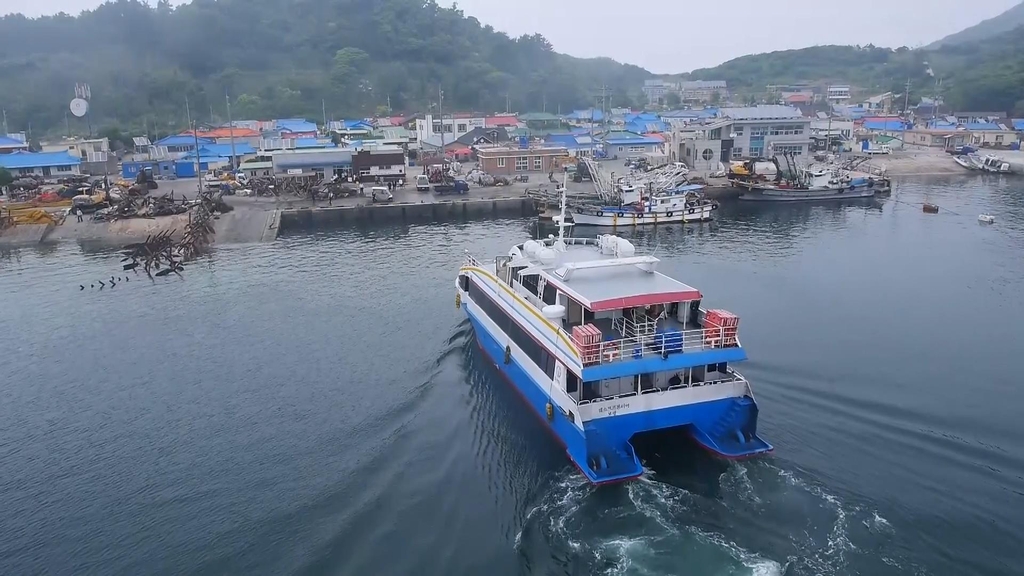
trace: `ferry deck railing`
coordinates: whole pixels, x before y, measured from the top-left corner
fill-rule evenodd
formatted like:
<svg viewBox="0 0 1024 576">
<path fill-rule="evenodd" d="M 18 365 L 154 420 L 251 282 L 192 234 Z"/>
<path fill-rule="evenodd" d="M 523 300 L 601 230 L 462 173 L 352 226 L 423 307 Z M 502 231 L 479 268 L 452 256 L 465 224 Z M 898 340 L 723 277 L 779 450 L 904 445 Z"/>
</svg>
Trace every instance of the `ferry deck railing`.
<svg viewBox="0 0 1024 576">
<path fill-rule="evenodd" d="M 644 395 L 653 394 L 661 394 L 671 391 L 697 387 L 713 386 L 715 385 L 741 382 L 746 383 L 746 379 L 738 372 L 729 371 L 725 378 L 717 378 L 713 380 L 684 382 L 663 388 L 657 387 L 641 390 L 639 389 L 624 393 L 614 395 L 602 396 L 596 398 L 574 401 L 579 406 L 581 406 Z"/>
<path fill-rule="evenodd" d="M 655 331 L 649 322 L 636 323 L 624 318 L 614 320 L 613 326 L 626 336 L 619 338 L 610 338 L 599 343 L 584 344 L 578 343 L 584 367 L 611 363 L 623 360 L 637 360 L 654 356 L 665 357 L 672 354 L 736 347 L 740 346 L 736 327 L 727 327 L 707 326 L 695 329 Z"/>
</svg>

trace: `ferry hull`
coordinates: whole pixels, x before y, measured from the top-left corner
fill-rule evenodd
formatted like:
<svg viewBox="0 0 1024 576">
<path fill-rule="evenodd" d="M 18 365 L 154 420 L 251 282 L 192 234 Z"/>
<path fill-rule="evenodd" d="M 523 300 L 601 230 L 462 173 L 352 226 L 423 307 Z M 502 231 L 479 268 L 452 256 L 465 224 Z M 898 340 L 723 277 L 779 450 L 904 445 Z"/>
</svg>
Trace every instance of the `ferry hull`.
<svg viewBox="0 0 1024 576">
<path fill-rule="evenodd" d="M 602 226 L 614 227 L 621 226 L 635 226 L 708 221 L 712 220 L 713 204 L 705 206 L 681 209 L 675 212 L 641 213 L 629 209 L 601 211 L 595 214 L 588 213 L 572 212 L 573 223 L 577 225 Z"/>
<path fill-rule="evenodd" d="M 474 329 L 479 345 L 490 361 L 525 401 L 532 412 L 565 449 L 567 456 L 591 483 L 600 484 L 629 480 L 641 476 L 643 469 L 630 441 L 638 433 L 685 426 L 697 443 L 714 454 L 727 458 L 743 458 L 770 451 L 772 447 L 756 436 L 757 409 L 753 399 L 746 396 L 689 404 L 631 414 L 598 418 L 586 421 L 583 431 L 557 408 L 548 416 L 547 407 L 550 399 L 547 391 L 551 383 L 537 381 L 522 367 L 530 359 L 520 358 L 514 350 L 506 364 L 505 359 L 507 336 L 493 333 L 478 316 L 479 312 L 468 295 L 462 294 L 462 304 Z"/>
</svg>

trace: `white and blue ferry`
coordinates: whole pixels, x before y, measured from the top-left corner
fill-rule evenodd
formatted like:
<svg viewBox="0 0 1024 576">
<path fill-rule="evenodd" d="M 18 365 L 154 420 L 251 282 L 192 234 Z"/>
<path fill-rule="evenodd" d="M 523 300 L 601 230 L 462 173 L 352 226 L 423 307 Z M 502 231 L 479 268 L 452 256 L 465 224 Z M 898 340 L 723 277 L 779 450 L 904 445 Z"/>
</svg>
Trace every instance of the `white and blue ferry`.
<svg viewBox="0 0 1024 576">
<path fill-rule="evenodd" d="M 730 366 L 748 357 L 737 337 L 735 323 L 731 328 L 711 324 L 712 314 L 701 307 L 701 292 L 656 270 L 658 258 L 637 254 L 631 242 L 610 234 L 591 239 L 566 237 L 564 198 L 557 237 L 527 241 L 487 263 L 468 255 L 458 274 L 456 305 L 467 313 L 483 350 L 560 441 L 577 467 L 593 483 L 615 482 L 640 476 L 643 469 L 630 441 L 638 434 L 682 427 L 703 447 L 726 458 L 742 458 L 773 450 L 756 432 L 758 409 L 748 381 Z"/>
</svg>

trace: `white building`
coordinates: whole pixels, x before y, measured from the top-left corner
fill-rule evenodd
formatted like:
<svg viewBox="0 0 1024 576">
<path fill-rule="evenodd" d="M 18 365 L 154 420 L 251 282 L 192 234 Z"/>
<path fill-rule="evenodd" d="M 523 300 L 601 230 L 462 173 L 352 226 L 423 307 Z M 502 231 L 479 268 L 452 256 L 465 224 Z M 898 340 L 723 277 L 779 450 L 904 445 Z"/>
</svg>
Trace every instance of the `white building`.
<svg viewBox="0 0 1024 576">
<path fill-rule="evenodd" d="M 483 129 L 486 125 L 486 119 L 482 117 L 463 117 L 463 115 L 446 115 L 442 118 L 427 113 L 424 118 L 416 120 L 416 134 L 418 142 L 431 141 L 443 133 L 445 142 L 451 142 L 478 127 Z"/>
<path fill-rule="evenodd" d="M 844 104 L 851 99 L 851 86 L 843 84 L 837 84 L 833 85 L 829 85 L 827 89 L 826 96 L 828 101 L 833 104 Z"/>
</svg>

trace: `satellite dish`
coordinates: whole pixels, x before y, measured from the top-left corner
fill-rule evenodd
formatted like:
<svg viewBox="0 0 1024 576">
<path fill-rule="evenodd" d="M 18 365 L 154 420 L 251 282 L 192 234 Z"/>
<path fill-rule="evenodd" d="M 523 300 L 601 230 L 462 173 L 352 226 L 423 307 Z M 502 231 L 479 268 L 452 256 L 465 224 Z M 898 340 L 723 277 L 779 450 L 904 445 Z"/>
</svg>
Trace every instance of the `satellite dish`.
<svg viewBox="0 0 1024 576">
<path fill-rule="evenodd" d="M 70 110 L 72 114 L 76 117 L 83 117 L 87 113 L 88 109 L 88 102 L 81 98 L 74 98 L 70 103 Z"/>
</svg>

